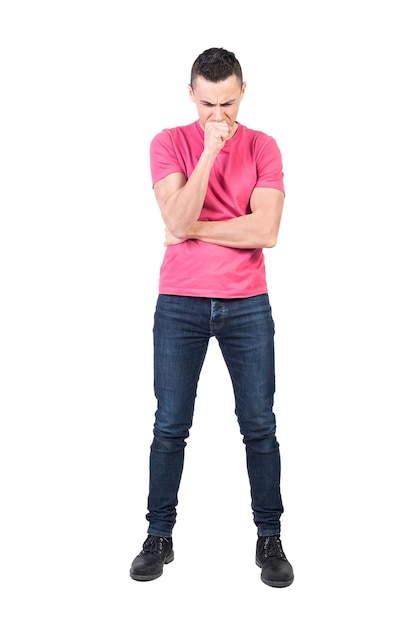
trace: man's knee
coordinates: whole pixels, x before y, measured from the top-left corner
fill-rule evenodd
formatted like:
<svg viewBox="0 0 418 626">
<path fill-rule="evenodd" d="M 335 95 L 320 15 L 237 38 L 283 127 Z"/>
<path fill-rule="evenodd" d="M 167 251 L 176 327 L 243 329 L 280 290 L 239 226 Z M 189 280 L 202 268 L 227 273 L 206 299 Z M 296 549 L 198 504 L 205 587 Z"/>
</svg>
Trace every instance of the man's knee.
<svg viewBox="0 0 418 626">
<path fill-rule="evenodd" d="M 186 440 L 187 435 L 178 437 L 179 436 L 165 436 L 163 435 L 155 434 L 151 446 L 151 450 L 154 452 L 158 452 L 168 454 L 177 452 L 184 449 L 186 445 L 185 438 Z"/>
<path fill-rule="evenodd" d="M 274 430 L 269 432 L 261 432 L 248 434 L 244 434 L 243 441 L 249 451 L 262 454 L 266 454 L 277 451 L 279 446 Z"/>
</svg>

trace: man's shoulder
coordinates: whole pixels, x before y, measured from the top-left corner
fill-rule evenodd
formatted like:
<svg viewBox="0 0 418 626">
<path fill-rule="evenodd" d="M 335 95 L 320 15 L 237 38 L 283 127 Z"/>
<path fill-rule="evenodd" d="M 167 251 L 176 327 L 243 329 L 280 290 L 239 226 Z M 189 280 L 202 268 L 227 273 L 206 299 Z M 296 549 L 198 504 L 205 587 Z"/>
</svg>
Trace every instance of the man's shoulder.
<svg viewBox="0 0 418 626">
<path fill-rule="evenodd" d="M 240 139 L 255 146 L 260 147 L 271 144 L 276 144 L 275 138 L 269 134 L 263 131 L 250 128 L 239 123 Z"/>
<path fill-rule="evenodd" d="M 266 139 L 272 139 L 273 137 L 266 132 L 258 129 L 251 128 L 242 124 L 239 124 L 240 128 L 241 126 L 241 131 L 247 135 L 255 138 L 259 138 L 263 140 Z"/>
<path fill-rule="evenodd" d="M 162 139 L 170 137 L 174 139 L 180 137 L 189 137 L 195 135 L 198 130 L 197 126 L 197 122 L 195 122 L 185 125 L 181 125 L 173 127 L 168 127 L 164 128 L 155 135 L 154 139 L 158 138 L 162 138 Z"/>
</svg>

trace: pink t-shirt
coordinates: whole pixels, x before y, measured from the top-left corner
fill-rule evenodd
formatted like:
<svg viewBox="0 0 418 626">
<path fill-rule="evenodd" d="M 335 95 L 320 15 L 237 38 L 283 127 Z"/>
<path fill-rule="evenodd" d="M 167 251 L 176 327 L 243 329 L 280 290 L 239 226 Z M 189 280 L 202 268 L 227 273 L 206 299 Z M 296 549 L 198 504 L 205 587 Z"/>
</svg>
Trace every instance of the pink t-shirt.
<svg viewBox="0 0 418 626">
<path fill-rule="evenodd" d="M 263 249 L 241 249 L 222 246 L 194 240 L 188 240 L 180 244 L 167 247 L 160 271 L 159 293 L 163 294 L 208 297 L 213 298 L 236 298 L 253 296 L 267 293 L 267 287 Z M 211 171 L 206 197 L 199 220 L 225 220 L 250 213 L 249 200 L 254 187 L 274 188 L 284 192 L 281 154 L 276 142 L 272 137 L 239 124 L 235 135 L 227 141 L 217 157 Z M 201 124 L 197 121 L 188 125 L 164 130 L 153 138 L 150 149 L 152 184 L 177 171 L 183 173 L 187 179 L 192 173 L 203 150 L 204 136 Z"/>
</svg>

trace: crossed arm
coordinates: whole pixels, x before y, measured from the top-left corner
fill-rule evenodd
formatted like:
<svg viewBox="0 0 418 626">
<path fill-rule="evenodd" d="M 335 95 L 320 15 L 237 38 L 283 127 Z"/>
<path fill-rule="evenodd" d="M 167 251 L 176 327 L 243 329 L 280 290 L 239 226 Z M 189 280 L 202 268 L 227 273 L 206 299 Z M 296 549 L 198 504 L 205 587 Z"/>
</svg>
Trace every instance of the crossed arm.
<svg viewBox="0 0 418 626">
<path fill-rule="evenodd" d="M 284 200 L 283 192 L 269 188 L 255 188 L 251 196 L 250 203 L 251 213 L 246 215 L 223 221 L 196 221 L 189 230 L 189 238 L 195 239 L 219 245 L 238 248 L 270 248 L 275 246 L 277 240 Z"/>
<path fill-rule="evenodd" d="M 279 230 L 284 201 L 284 195 L 281 191 L 270 188 L 254 188 L 250 200 L 250 214 L 222 221 L 198 221 L 203 204 L 212 163 L 209 156 L 201 159 L 187 182 L 183 174 L 177 173 L 168 176 L 155 184 L 154 190 L 166 227 L 166 246 L 178 244 L 188 239 L 194 239 L 227 247 L 242 248 L 270 248 L 275 246 Z"/>
</svg>

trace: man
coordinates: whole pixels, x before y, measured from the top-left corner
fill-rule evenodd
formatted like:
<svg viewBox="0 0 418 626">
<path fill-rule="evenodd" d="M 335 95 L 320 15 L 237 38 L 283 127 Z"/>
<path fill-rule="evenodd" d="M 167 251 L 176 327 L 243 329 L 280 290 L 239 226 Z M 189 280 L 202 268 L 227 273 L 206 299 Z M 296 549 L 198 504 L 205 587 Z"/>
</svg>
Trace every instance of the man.
<svg viewBox="0 0 418 626">
<path fill-rule="evenodd" d="M 276 245 L 284 199 L 284 193 L 281 155 L 275 140 L 266 134 L 249 129 L 237 122 L 239 107 L 246 88 L 240 64 L 233 53 L 222 48 L 211 48 L 199 55 L 192 66 L 189 93 L 197 108 L 198 120 L 186 126 L 163 130 L 151 142 L 151 172 L 154 191 L 166 228 L 166 250 L 160 273 L 159 293 L 154 319 L 154 377 L 157 406 L 151 450 L 148 507 L 148 536 L 139 555 L 133 561 L 130 574 L 133 579 L 143 581 L 156 579 L 174 558 L 172 533 L 176 518 L 177 497 L 183 468 L 185 442 L 191 428 L 198 381 L 210 338 L 216 337 L 230 374 L 234 392 L 237 418 L 245 446 L 254 522 L 257 528 L 256 560 L 263 582 L 274 587 L 285 587 L 293 582 L 293 570 L 283 551 L 280 536 L 280 518 L 283 511 L 280 489 L 280 457 L 273 404 L 275 385 L 274 360 L 274 327 L 267 290 L 263 249 Z"/>
</svg>

